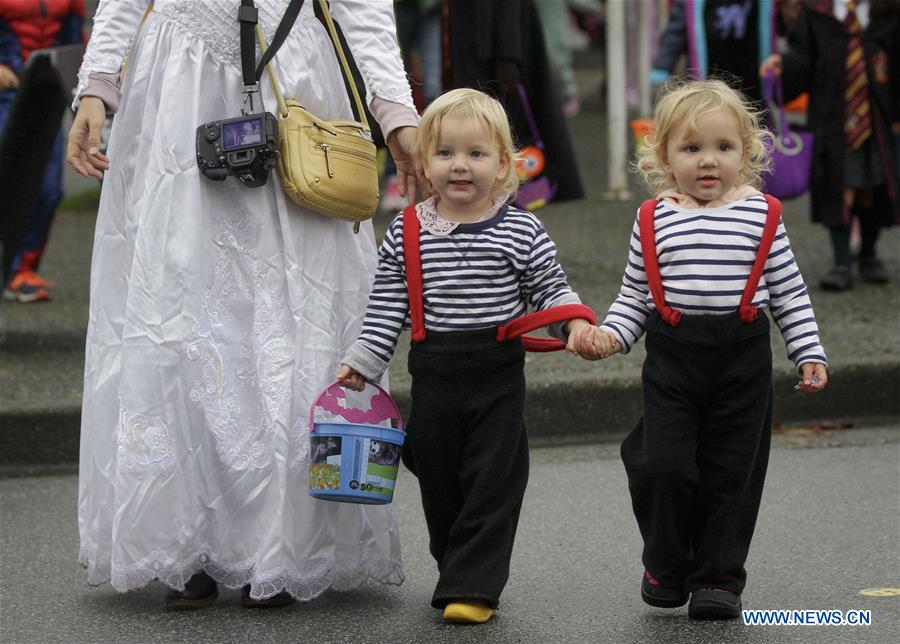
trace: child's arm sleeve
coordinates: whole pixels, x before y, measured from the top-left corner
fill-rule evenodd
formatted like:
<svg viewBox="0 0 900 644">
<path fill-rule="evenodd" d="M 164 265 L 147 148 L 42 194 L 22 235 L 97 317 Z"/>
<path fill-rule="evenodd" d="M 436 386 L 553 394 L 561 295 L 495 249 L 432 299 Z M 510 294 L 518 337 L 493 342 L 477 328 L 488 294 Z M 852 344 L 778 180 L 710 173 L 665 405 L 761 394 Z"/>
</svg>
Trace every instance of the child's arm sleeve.
<svg viewBox="0 0 900 644">
<path fill-rule="evenodd" d="M 372 291 L 359 337 L 342 361 L 369 380 L 377 380 L 388 366 L 395 350 L 398 339 L 404 324 L 408 324 L 408 297 L 402 253 L 402 216 L 397 216 L 386 233 L 379 252 L 379 259 Z"/>
<path fill-rule="evenodd" d="M 580 304 L 581 300 L 569 285 L 565 273 L 557 259 L 557 249 L 541 223 L 535 220 L 537 226 L 534 239 L 526 261 L 521 281 L 521 285 L 530 306 L 537 311 L 568 304 Z M 564 323 L 555 323 L 548 326 L 548 331 L 551 336 L 565 340 L 567 336 L 562 329 Z"/>
<path fill-rule="evenodd" d="M 630 240 L 628 257 L 619 294 L 610 307 L 600 328 L 614 335 L 622 347 L 622 353 L 628 353 L 643 334 L 650 308 L 648 304 L 649 288 L 641 248 L 639 215 L 635 221 Z"/>
<path fill-rule="evenodd" d="M 809 362 L 827 364 L 827 358 L 819 337 L 818 328 L 807 288 L 794 257 L 783 222 L 780 222 L 764 270 L 764 277 L 769 293 L 769 305 L 773 319 L 779 328 L 786 344 L 788 358 L 793 361 L 798 368 L 802 363 Z"/>
</svg>

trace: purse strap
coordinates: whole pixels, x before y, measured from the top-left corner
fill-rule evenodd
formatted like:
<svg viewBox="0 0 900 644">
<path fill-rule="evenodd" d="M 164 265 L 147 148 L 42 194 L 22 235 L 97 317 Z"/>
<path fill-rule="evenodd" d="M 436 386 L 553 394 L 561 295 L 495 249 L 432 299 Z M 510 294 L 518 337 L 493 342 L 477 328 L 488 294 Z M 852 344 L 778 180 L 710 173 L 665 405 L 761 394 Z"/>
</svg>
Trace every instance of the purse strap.
<svg viewBox="0 0 900 644">
<path fill-rule="evenodd" d="M 785 116 L 783 94 L 782 82 L 780 78 L 776 79 L 774 74 L 770 71 L 766 75 L 764 79 L 763 88 L 764 98 L 767 104 L 776 131 L 776 135 L 781 139 L 789 139 L 791 134 L 790 126 Z"/>
<path fill-rule="evenodd" d="M 261 77 L 263 68 L 267 69 L 280 114 L 284 118 L 288 111 L 271 62 L 292 28 L 302 8 L 304 0 L 291 0 L 289 5 L 277 28 L 270 45 L 266 45 L 265 38 L 258 21 L 258 11 L 251 0 L 243 0 L 238 15 L 241 32 L 241 51 L 242 69 L 245 91 L 249 88 L 258 88 L 258 82 Z M 313 0 L 316 16 L 322 20 L 328 32 L 341 67 L 342 75 L 349 94 L 356 118 L 366 129 L 370 129 L 363 104 L 355 83 L 347 56 L 341 43 L 340 35 L 330 13 L 327 0 Z M 255 49 L 253 45 L 254 27 L 262 55 L 258 64 L 255 63 Z"/>
<path fill-rule="evenodd" d="M 544 146 L 529 102 L 524 84 L 520 82 L 517 89 L 519 98 L 526 116 L 528 122 L 532 137 L 534 139 L 536 147 L 542 150 Z"/>
</svg>

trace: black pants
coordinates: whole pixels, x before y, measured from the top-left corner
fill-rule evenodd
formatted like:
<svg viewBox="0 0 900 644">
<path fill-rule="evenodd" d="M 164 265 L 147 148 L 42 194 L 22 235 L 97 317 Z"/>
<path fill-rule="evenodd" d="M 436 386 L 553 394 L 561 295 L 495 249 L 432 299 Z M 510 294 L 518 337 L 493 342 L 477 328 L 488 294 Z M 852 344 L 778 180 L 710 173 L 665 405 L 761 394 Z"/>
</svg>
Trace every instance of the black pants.
<svg viewBox="0 0 900 644">
<path fill-rule="evenodd" d="M 507 580 L 516 527 L 528 477 L 529 457 L 523 418 L 525 394 L 524 351 L 520 341 L 497 343 L 494 330 L 446 333 L 430 332 L 423 342 L 413 344 L 409 354 L 412 405 L 403 452 L 403 463 L 418 477 L 432 554 L 441 573 L 431 604 L 439 609 L 455 599 L 482 599 L 495 608 Z"/>
<path fill-rule="evenodd" d="M 768 318 L 762 313 L 754 323 L 744 324 L 736 314 L 721 316 L 683 316 L 678 327 L 670 327 L 654 312 L 648 320 L 646 331 L 647 356 L 642 373 L 644 414 L 622 443 L 621 454 L 627 471 L 634 512 L 644 541 L 643 561 L 647 570 L 664 586 L 683 587 L 689 591 L 710 586 L 741 593 L 746 579 L 745 563 L 757 517 L 768 461 L 772 421 L 772 366 Z"/>
</svg>

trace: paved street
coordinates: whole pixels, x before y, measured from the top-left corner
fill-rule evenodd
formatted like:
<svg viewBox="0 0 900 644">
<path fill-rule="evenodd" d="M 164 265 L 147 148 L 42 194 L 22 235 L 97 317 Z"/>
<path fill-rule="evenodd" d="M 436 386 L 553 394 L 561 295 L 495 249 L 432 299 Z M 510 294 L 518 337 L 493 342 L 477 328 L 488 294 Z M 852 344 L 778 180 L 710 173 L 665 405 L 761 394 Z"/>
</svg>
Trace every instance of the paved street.
<svg viewBox="0 0 900 644">
<path fill-rule="evenodd" d="M 76 509 L 77 481 L 73 475 L 0 480 L 2 528 L 2 620 L 0 642 L 277 642 L 817 642 L 894 642 L 900 629 L 900 597 L 864 597 L 858 591 L 875 587 L 900 587 L 900 467 L 900 431 L 894 427 L 858 427 L 848 431 L 824 431 L 785 427 L 777 434 L 761 515 L 748 565 L 749 579 L 743 606 L 754 609 L 871 609 L 872 626 L 744 626 L 740 622 L 702 623 L 688 621 L 685 608 L 667 611 L 644 606 L 638 595 L 640 540 L 630 511 L 624 472 L 614 443 L 533 449 L 532 471 L 509 583 L 496 620 L 484 626 L 444 626 L 428 604 L 437 572 L 427 553 L 427 540 L 414 477 L 403 471 L 395 502 L 400 515 L 407 578 L 403 586 L 327 595 L 313 602 L 273 611 L 249 611 L 239 606 L 237 590 L 224 591 L 216 608 L 193 614 L 162 612 L 163 586 L 156 584 L 122 596 L 107 586 L 89 588 L 77 561 Z"/>
</svg>

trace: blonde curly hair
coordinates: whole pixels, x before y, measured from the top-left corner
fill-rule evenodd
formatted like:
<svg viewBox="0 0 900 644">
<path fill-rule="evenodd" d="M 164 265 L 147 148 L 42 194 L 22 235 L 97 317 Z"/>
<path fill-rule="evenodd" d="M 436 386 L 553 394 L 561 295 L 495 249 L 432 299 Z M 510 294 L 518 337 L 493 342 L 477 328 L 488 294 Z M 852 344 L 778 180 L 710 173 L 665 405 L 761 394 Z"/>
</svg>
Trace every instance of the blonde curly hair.
<svg viewBox="0 0 900 644">
<path fill-rule="evenodd" d="M 747 184 L 761 188 L 761 175 L 770 170 L 771 164 L 770 154 L 772 135 L 761 123 L 761 113 L 755 109 L 743 95 L 720 80 L 676 80 L 666 86 L 654 109 L 653 132 L 638 146 L 636 168 L 654 194 L 677 187 L 674 174 L 665 168 L 668 142 L 672 132 L 680 125 L 686 122 L 689 134 L 695 132 L 697 121 L 704 115 L 714 111 L 723 110 L 733 115 L 739 127 L 744 153 L 742 166 L 738 175 L 738 185 Z"/>
<path fill-rule="evenodd" d="M 495 99 L 481 91 L 469 88 L 459 88 L 447 92 L 439 96 L 430 103 L 423 113 L 417 129 L 416 153 L 423 166 L 427 164 L 429 158 L 437 149 L 443 117 L 450 115 L 463 118 L 476 118 L 482 122 L 485 132 L 490 135 L 492 144 L 498 147 L 501 156 L 508 160 L 506 173 L 495 185 L 496 190 L 515 194 L 518 189 L 520 182 L 515 165 L 517 154 L 513 141 L 508 117 L 502 105 Z"/>
</svg>

